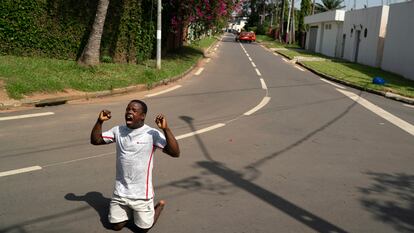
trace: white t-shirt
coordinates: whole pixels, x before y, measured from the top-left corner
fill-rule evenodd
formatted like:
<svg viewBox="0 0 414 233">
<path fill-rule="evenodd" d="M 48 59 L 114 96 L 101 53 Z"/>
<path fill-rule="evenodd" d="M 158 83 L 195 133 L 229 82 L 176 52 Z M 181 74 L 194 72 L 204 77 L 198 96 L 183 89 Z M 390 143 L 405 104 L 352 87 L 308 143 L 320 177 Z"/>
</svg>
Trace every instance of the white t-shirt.
<svg viewBox="0 0 414 233">
<path fill-rule="evenodd" d="M 131 129 L 126 126 L 117 126 L 103 133 L 102 136 L 105 142 L 108 143 L 116 142 L 116 150 L 117 154 L 116 165 L 116 177 L 114 193 L 119 196 L 136 199 L 150 199 L 154 197 L 154 193 L 152 181 L 153 156 L 156 148 L 164 148 L 167 143 L 164 135 L 159 130 L 152 128 L 145 124 L 143 126 L 137 129 Z"/>
</svg>

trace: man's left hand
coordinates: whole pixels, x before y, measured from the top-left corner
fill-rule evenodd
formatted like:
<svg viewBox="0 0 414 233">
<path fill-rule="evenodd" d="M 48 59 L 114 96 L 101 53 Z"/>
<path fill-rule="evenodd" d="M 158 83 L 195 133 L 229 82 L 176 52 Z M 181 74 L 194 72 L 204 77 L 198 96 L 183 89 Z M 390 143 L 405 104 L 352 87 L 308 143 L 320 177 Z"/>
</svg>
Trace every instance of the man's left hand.
<svg viewBox="0 0 414 233">
<path fill-rule="evenodd" d="M 167 128 L 168 128 L 167 121 L 164 115 L 161 114 L 157 115 L 157 116 L 155 120 L 155 122 L 159 128 L 163 130 Z"/>
</svg>

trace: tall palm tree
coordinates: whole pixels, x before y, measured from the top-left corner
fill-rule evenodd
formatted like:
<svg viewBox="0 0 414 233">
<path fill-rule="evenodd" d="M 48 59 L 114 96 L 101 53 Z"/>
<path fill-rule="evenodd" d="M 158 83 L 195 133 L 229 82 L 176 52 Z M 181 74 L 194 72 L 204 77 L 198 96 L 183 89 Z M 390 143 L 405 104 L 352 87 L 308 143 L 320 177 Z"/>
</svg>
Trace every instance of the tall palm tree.
<svg viewBox="0 0 414 233">
<path fill-rule="evenodd" d="M 79 65 L 88 66 L 94 66 L 99 64 L 100 52 L 100 47 L 102 34 L 107 12 L 107 9 L 109 4 L 109 0 L 99 0 L 97 10 L 92 28 L 90 34 L 87 44 L 77 62 Z"/>
<path fill-rule="evenodd" d="M 345 1 L 343 0 L 322 0 L 322 4 L 318 3 L 316 3 L 315 8 L 316 8 L 315 11 L 319 12 L 323 12 L 337 9 L 341 9 L 345 7 L 340 5 Z"/>
</svg>

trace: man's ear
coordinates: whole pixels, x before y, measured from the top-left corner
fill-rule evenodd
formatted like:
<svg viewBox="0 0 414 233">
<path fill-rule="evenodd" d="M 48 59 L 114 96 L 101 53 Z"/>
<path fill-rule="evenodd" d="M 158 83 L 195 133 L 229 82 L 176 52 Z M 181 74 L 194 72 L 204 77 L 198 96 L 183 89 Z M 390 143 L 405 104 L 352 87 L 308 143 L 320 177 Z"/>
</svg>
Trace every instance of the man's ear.
<svg viewBox="0 0 414 233">
<path fill-rule="evenodd" d="M 146 114 L 144 113 L 141 114 L 141 119 L 142 121 L 145 120 L 146 116 Z"/>
</svg>

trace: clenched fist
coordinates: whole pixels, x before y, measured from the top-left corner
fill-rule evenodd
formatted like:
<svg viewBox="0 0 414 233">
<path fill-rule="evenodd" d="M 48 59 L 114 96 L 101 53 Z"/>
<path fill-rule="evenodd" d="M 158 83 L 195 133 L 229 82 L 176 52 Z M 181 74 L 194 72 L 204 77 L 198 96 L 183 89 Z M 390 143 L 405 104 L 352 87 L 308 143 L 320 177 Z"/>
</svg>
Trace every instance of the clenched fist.
<svg viewBox="0 0 414 233">
<path fill-rule="evenodd" d="M 102 110 L 99 115 L 99 119 L 98 120 L 102 122 L 109 120 L 111 117 L 111 112 L 108 110 Z"/>
</svg>

